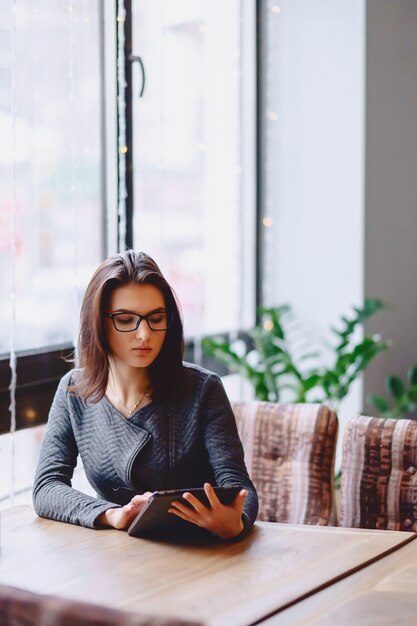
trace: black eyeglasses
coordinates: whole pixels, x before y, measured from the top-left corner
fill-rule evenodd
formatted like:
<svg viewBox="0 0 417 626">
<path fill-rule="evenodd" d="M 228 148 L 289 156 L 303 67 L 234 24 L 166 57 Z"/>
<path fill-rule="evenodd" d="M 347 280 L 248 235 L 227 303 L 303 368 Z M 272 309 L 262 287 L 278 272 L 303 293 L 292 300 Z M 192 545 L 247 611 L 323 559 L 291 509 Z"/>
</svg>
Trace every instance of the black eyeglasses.
<svg viewBox="0 0 417 626">
<path fill-rule="evenodd" d="M 111 319 L 116 330 L 120 332 L 132 332 L 137 330 L 142 320 L 146 321 L 149 328 L 153 331 L 163 331 L 167 330 L 172 322 L 172 315 L 164 310 L 150 313 L 146 315 L 140 315 L 128 312 L 114 313 L 106 313 L 107 317 Z"/>
</svg>

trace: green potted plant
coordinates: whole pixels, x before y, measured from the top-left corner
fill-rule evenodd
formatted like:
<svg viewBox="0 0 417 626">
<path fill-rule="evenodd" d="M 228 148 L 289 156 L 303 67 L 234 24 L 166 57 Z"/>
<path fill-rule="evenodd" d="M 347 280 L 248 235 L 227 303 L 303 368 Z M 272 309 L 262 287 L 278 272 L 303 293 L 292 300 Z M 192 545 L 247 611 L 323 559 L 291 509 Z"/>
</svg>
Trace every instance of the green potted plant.
<svg viewBox="0 0 417 626">
<path fill-rule="evenodd" d="M 406 380 L 404 383 L 400 377 L 393 375 L 388 376 L 385 380 L 384 384 L 387 392 L 390 396 L 390 402 L 385 397 L 375 394 L 367 396 L 367 402 L 375 408 L 381 417 L 399 419 L 405 417 L 412 417 L 416 415 L 417 403 L 417 366 L 413 366 L 408 369 Z"/>
<path fill-rule="evenodd" d="M 310 346 L 299 345 L 299 335 L 291 327 L 292 313 L 290 305 L 260 308 L 259 313 L 260 319 L 256 326 L 247 333 L 247 343 L 234 342 L 219 337 L 203 339 L 202 346 L 204 351 L 228 367 L 229 371 L 239 373 L 252 384 L 256 398 L 260 400 L 298 402 L 316 402 L 325 403 L 336 411 L 341 400 L 347 395 L 352 384 L 372 360 L 381 352 L 390 346 L 390 341 L 382 341 L 378 335 L 368 336 L 358 339 L 357 329 L 362 326 L 365 320 L 384 308 L 384 304 L 378 299 L 366 298 L 363 307 L 354 307 L 351 316 L 342 316 L 338 328 L 331 329 L 337 340 L 329 348 L 327 357 L 317 349 L 311 350 Z"/>
</svg>

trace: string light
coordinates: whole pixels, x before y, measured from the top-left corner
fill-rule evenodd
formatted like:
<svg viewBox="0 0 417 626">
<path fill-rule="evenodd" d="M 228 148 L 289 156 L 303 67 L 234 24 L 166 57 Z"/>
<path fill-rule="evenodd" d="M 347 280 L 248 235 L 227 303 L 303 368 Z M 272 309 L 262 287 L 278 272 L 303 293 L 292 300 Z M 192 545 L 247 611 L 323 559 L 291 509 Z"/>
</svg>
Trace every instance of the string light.
<svg viewBox="0 0 417 626">
<path fill-rule="evenodd" d="M 76 157 L 76 125 L 75 89 L 74 66 L 75 51 L 74 30 L 74 26 L 75 20 L 73 0 L 69 0 L 67 8 L 68 12 L 68 92 L 70 115 L 69 143 L 70 151 L 70 203 L 73 226 L 73 236 L 72 238 L 73 250 L 73 341 L 75 362 L 77 362 L 78 330 L 78 314 L 79 310 L 78 293 L 78 278 L 79 270 L 78 266 L 79 252 L 78 238 L 79 228 L 79 219 L 77 203 L 75 198 L 76 186 L 76 174 L 77 170 Z"/>
<path fill-rule="evenodd" d="M 117 104 L 117 113 L 119 133 L 118 137 L 119 161 L 119 186 L 118 207 L 119 229 L 118 235 L 120 246 L 124 246 L 126 239 L 126 201 L 127 197 L 126 178 L 126 160 L 125 156 L 127 151 L 126 140 L 126 110 L 125 91 L 126 83 L 124 65 L 125 67 L 125 56 L 124 49 L 125 41 L 124 24 L 126 15 L 123 0 L 118 0 L 117 17 L 118 26 L 117 31 L 118 44 L 117 49 L 117 85 L 118 89 Z"/>
<path fill-rule="evenodd" d="M 156 131 L 156 177 L 158 189 L 158 207 L 153 224 L 152 243 L 155 256 L 159 255 L 162 265 L 169 264 L 167 261 L 167 247 L 164 240 L 169 229 L 166 218 L 167 210 L 167 183 L 165 173 L 165 157 L 166 151 L 165 128 L 165 96 L 166 88 L 165 77 L 166 39 L 166 11 L 165 0 L 159 0 L 157 20 L 158 28 L 158 51 L 155 61 L 157 69 L 155 79 L 157 82 L 157 95 L 155 111 Z M 138 246 L 141 250 L 143 246 L 138 239 Z M 139 233 L 142 231 L 138 228 Z"/>
<path fill-rule="evenodd" d="M 271 191 L 275 184 L 274 173 L 275 169 L 270 152 L 266 149 L 264 159 L 264 169 L 266 177 L 265 184 L 266 190 L 263 209 L 264 215 L 262 220 L 263 230 L 263 247 L 264 251 L 262 285 L 262 300 L 265 305 L 269 305 L 274 296 L 272 287 L 275 283 L 275 265 L 273 256 L 275 245 L 275 241 L 272 215 L 274 215 L 275 205 Z M 281 12 L 281 8 L 273 1 L 268 3 L 268 10 L 265 16 L 265 28 L 266 44 L 265 67 L 264 73 L 265 79 L 264 99 L 265 105 L 264 114 L 267 121 L 265 125 L 265 145 L 269 146 L 276 130 L 275 123 L 278 118 L 275 96 L 272 87 L 271 78 L 276 70 L 274 63 L 275 59 L 279 57 L 280 52 L 278 44 L 278 39 L 275 35 L 276 22 L 275 17 Z"/>
<path fill-rule="evenodd" d="M 35 420 L 37 416 L 37 412 L 36 411 L 33 407 L 28 407 L 24 412 L 24 416 L 27 420 L 31 421 Z"/>
<path fill-rule="evenodd" d="M 158 170 L 164 170 L 165 160 L 165 122 L 164 109 L 165 103 L 164 99 L 165 91 L 165 67 L 166 49 L 165 30 L 166 10 L 165 1 L 161 0 L 159 7 L 159 25 L 160 29 L 159 38 L 161 44 L 159 47 L 159 77 L 159 96 L 158 103 L 159 125 L 158 148 Z M 162 229 L 162 224 L 166 207 L 166 182 L 164 177 L 160 181 L 160 186 L 162 198 L 162 203 L 161 208 L 162 218 L 159 223 Z M 162 236 L 162 230 L 160 231 L 160 236 Z"/>
<path fill-rule="evenodd" d="M 263 322 L 263 326 L 264 330 L 268 332 L 272 331 L 274 325 L 272 321 L 273 320 L 268 319 Z"/>
<path fill-rule="evenodd" d="M 245 279 L 244 271 L 245 271 L 244 265 L 241 261 L 243 252 L 243 246 L 245 230 L 245 222 L 243 212 L 244 183 L 243 176 L 243 164 L 238 162 L 234 168 L 235 173 L 237 177 L 236 182 L 236 201 L 237 211 L 236 220 L 238 228 L 236 230 L 237 239 L 236 244 L 236 260 L 238 271 L 233 273 L 235 274 L 234 290 L 235 294 L 233 299 L 235 304 L 234 316 L 235 330 L 230 333 L 230 340 L 235 347 L 238 342 L 238 334 L 237 329 L 243 327 L 243 322 L 245 298 L 243 286 Z M 243 78 L 242 65 L 243 16 L 243 7 L 242 0 L 238 2 L 239 20 L 237 34 L 237 49 L 231 54 L 237 65 L 237 84 L 238 122 L 239 124 L 236 141 L 236 146 L 237 156 L 240 161 L 244 157 L 244 145 L 242 140 L 245 136 L 243 126 L 243 95 L 242 82 Z M 238 391 L 240 397 L 244 395 L 244 390 L 242 377 L 240 377 Z M 245 345 L 241 346 L 245 351 Z"/>
<path fill-rule="evenodd" d="M 10 398 L 10 406 L 9 404 L 10 418 L 11 464 L 11 478 L 10 503 L 13 507 L 15 490 L 15 443 L 16 421 L 16 397 L 17 375 L 17 365 L 15 349 L 16 317 L 16 271 L 17 249 L 16 226 L 17 197 L 16 192 L 16 13 L 17 9 L 16 0 L 12 0 L 11 52 L 11 107 L 12 129 L 12 200 L 11 223 L 11 237 L 10 241 L 11 255 L 11 317 L 10 350 L 9 366 L 11 371 L 11 381 L 9 386 Z"/>
</svg>

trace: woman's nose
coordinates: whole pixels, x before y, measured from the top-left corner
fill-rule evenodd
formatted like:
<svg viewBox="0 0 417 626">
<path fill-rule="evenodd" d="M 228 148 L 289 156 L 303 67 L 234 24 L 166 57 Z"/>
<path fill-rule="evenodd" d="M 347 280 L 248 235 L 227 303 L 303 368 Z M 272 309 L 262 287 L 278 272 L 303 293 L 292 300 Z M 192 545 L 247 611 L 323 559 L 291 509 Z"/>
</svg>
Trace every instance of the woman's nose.
<svg viewBox="0 0 417 626">
<path fill-rule="evenodd" d="M 136 337 L 144 339 L 145 338 L 150 334 L 150 330 L 146 320 L 142 319 L 140 322 L 138 327 L 135 332 Z"/>
</svg>

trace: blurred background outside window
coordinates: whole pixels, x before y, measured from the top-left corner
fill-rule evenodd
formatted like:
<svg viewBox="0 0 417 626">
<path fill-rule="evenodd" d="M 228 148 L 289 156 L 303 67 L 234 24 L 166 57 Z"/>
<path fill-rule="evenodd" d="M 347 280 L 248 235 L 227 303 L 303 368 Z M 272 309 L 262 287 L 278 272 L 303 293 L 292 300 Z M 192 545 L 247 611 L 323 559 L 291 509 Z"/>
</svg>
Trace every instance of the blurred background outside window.
<svg viewBox="0 0 417 626">
<path fill-rule="evenodd" d="M 0 355 L 9 353 L 13 319 L 12 297 L 15 301 L 14 348 L 18 353 L 72 342 L 77 328 L 78 307 L 87 282 L 93 270 L 104 256 L 104 215 L 101 188 L 101 113 L 98 2 L 57 3 L 51 0 L 33 3 L 29 0 L 20 0 L 15 5 L 15 40 L 14 51 L 12 44 L 13 14 L 3 7 L 0 15 Z M 0 436 L 0 506 L 9 506 L 12 487 L 19 504 L 19 493 L 23 492 L 24 501 L 30 501 L 30 487 L 36 465 L 43 429 L 38 427 Z M 13 160 L 15 168 L 15 195 L 13 191 Z M 14 254 L 12 225 L 15 221 Z M 13 143 L 13 124 L 16 138 Z"/>
<path fill-rule="evenodd" d="M 133 26 L 132 49 L 144 59 L 146 78 L 144 98 L 138 98 L 142 77 L 134 66 L 134 132 L 133 147 L 134 171 L 134 246 L 153 255 L 176 290 L 183 309 L 187 338 L 250 326 L 254 321 L 255 223 L 254 181 L 255 177 L 255 20 L 254 3 L 237 0 L 144 0 L 133 2 Z"/>
<path fill-rule="evenodd" d="M 51 0 L 34 3 L 29 0 L 16 2 L 15 57 L 11 53 L 12 14 L 3 8 L 0 14 L 0 353 L 8 353 L 12 311 L 11 300 L 13 288 L 11 220 L 13 212 L 12 164 L 15 160 L 15 243 L 15 350 L 28 350 L 72 341 L 74 334 L 78 302 L 93 269 L 103 257 L 103 208 L 101 195 L 100 78 L 98 2 L 74 3 L 73 14 L 69 13 L 70 4 Z M 15 102 L 12 102 L 12 65 L 14 66 Z M 13 122 L 15 126 L 15 149 L 12 137 Z"/>
</svg>

